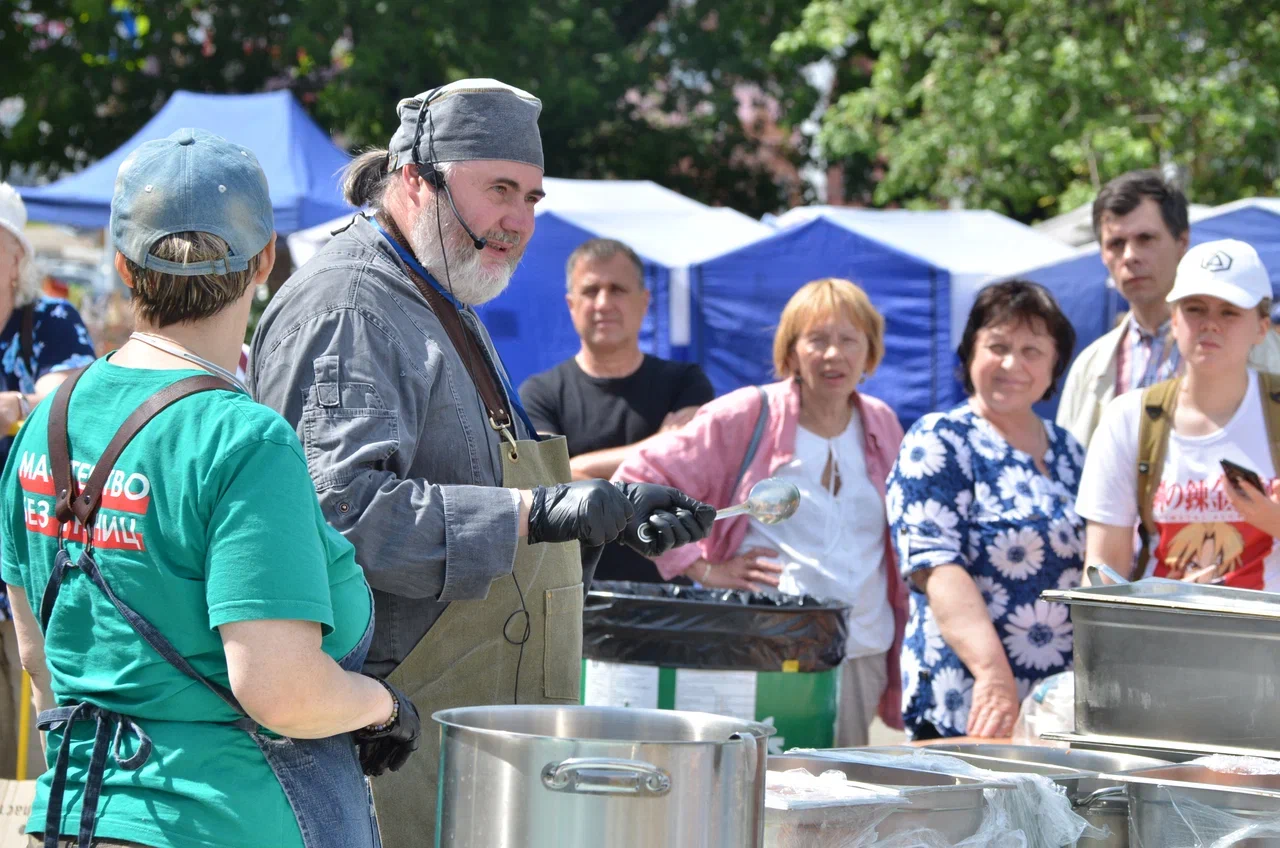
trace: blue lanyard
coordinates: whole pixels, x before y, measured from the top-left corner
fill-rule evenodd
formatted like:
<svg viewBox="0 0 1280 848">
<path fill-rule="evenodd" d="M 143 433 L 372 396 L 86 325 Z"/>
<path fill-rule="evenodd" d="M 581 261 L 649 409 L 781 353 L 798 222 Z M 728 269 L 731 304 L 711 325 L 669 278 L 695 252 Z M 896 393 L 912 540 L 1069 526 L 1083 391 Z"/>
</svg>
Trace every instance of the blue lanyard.
<svg viewBox="0 0 1280 848">
<path fill-rule="evenodd" d="M 452 294 L 441 286 L 430 272 L 419 262 L 415 256 L 395 239 L 391 237 L 376 219 L 368 219 L 410 269 L 420 276 L 461 313 L 471 311 L 454 298 Z M 508 402 L 525 426 L 531 439 L 536 441 L 540 438 L 525 410 L 518 394 L 510 383 L 505 366 L 495 346 L 492 351 L 499 367 L 492 369 L 497 371 Z"/>
</svg>

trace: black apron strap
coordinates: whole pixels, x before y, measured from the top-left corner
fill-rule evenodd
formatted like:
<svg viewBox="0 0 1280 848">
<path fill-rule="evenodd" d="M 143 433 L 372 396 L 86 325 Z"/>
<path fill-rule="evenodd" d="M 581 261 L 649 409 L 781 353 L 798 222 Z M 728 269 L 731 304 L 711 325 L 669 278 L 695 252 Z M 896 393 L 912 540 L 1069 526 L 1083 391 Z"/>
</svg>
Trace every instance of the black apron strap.
<svg viewBox="0 0 1280 848">
<path fill-rule="evenodd" d="M 32 302 L 23 307 L 21 313 L 20 336 L 20 355 L 27 366 L 28 372 L 33 382 L 38 379 L 37 369 L 38 365 L 34 353 L 34 328 L 35 306 Z"/>
</svg>

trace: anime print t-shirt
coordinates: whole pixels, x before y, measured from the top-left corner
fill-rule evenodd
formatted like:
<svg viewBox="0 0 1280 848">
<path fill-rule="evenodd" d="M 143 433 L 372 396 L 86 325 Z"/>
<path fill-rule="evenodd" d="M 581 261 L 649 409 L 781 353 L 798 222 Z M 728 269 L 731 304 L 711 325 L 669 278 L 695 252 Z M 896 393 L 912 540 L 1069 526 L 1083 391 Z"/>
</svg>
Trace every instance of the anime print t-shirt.
<svg viewBox="0 0 1280 848">
<path fill-rule="evenodd" d="M 1219 583 L 1240 588 L 1280 591 L 1280 551 L 1273 537 L 1244 521 L 1228 500 L 1220 461 L 1225 459 L 1253 470 L 1269 485 L 1277 475 L 1271 458 L 1257 375 L 1250 372 L 1249 388 L 1239 409 L 1223 429 L 1206 436 L 1190 437 L 1171 432 L 1160 480 L 1153 501 L 1153 517 L 1158 531 L 1150 561 L 1153 576 Z M 1108 406 L 1089 448 L 1079 491 L 1077 513 L 1086 519 L 1110 525 L 1134 525 L 1138 520 L 1137 485 L 1137 459 L 1142 390 L 1123 394 Z"/>
</svg>

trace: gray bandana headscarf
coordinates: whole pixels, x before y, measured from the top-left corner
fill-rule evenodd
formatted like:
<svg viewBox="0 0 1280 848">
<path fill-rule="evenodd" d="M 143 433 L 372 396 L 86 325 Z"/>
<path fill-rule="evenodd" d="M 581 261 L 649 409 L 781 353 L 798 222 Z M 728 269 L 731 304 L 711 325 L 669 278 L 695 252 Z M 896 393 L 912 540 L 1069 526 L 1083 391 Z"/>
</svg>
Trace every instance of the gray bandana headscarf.
<svg viewBox="0 0 1280 848">
<path fill-rule="evenodd" d="M 537 121 L 542 102 L 529 93 L 492 79 L 464 79 L 399 102 L 397 109 L 401 122 L 389 144 L 388 170 L 396 170 L 415 161 L 413 151 L 416 143 L 419 162 L 424 164 L 474 160 L 507 160 L 529 164 L 544 170 L 543 152 Z"/>
</svg>

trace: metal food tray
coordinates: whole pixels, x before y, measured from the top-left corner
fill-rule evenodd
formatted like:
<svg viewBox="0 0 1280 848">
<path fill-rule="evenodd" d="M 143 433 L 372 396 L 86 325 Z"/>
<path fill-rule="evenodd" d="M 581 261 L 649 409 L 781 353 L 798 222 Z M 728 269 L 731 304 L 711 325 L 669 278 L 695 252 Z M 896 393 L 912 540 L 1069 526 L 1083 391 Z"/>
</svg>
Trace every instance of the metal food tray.
<svg viewBox="0 0 1280 848">
<path fill-rule="evenodd" d="M 1280 821 L 1280 775 L 1229 774 L 1216 772 L 1200 765 L 1182 764 L 1139 770 L 1114 777 L 1124 785 L 1130 807 L 1130 839 L 1132 844 L 1143 846 L 1177 846 L 1202 844 L 1207 835 L 1203 826 L 1199 830 L 1185 807 L 1179 809 L 1178 804 L 1196 803 L 1230 815 L 1248 823 Z M 1239 848 L 1280 848 L 1280 836 L 1270 834 L 1224 843 Z"/>
<path fill-rule="evenodd" d="M 816 776 L 831 770 L 842 771 L 850 782 L 871 788 L 888 789 L 910 802 L 910 807 L 892 813 L 876 829 L 881 838 L 921 828 L 936 830 L 954 843 L 972 837 L 982 825 L 985 808 L 983 789 L 1000 788 L 999 784 L 983 782 L 975 779 L 914 769 L 846 761 L 834 758 L 811 756 L 774 755 L 768 758 L 767 768 L 771 771 L 805 770 Z M 783 811 L 766 809 L 766 830 L 770 819 L 777 821 L 794 817 Z"/>
<path fill-rule="evenodd" d="M 1045 746 L 980 743 L 931 745 L 928 750 L 939 751 L 962 759 L 976 766 L 994 771 L 1026 773 L 1035 768 L 1061 786 L 1076 807 L 1076 811 L 1094 827 L 1107 832 L 1105 837 L 1080 839 L 1080 848 L 1126 848 L 1129 844 L 1129 807 L 1126 799 L 1092 799 L 1093 794 L 1102 789 L 1119 785 L 1113 775 L 1139 769 L 1169 765 L 1158 758 L 1130 754 L 1064 749 Z"/>
<path fill-rule="evenodd" d="M 888 747 L 868 749 L 879 753 L 908 755 L 920 752 L 955 757 L 976 767 L 1003 773 L 1041 775 L 1057 784 L 1072 801 L 1077 813 L 1094 827 L 1105 830 L 1108 835 L 1095 839 L 1083 838 L 1080 842 L 1081 848 L 1128 848 L 1128 802 L 1122 798 L 1103 798 L 1092 800 L 1093 794 L 1102 789 L 1119 785 L 1114 778 L 1101 777 L 1102 772 L 1118 772 L 1169 764 L 1156 758 L 1089 751 L 1076 751 L 1045 746 L 984 743 L 943 743 L 920 748 L 904 747 Z"/>
<path fill-rule="evenodd" d="M 1042 599 L 1070 604 L 1074 629 L 1075 731 L 1081 735 L 1153 740 L 1177 748 L 1189 745 L 1269 750 L 1280 749 L 1280 595 L 1159 579 L 1148 579 L 1132 583 L 1042 592 Z"/>
<path fill-rule="evenodd" d="M 1040 737 L 1047 741 L 1064 742 L 1071 745 L 1072 750 L 1100 752 L 1158 758 L 1173 765 L 1212 755 L 1243 756 L 1280 759 L 1280 751 L 1272 749 L 1260 749 L 1181 742 L 1164 740 L 1067 732 L 1047 732 Z"/>
</svg>

